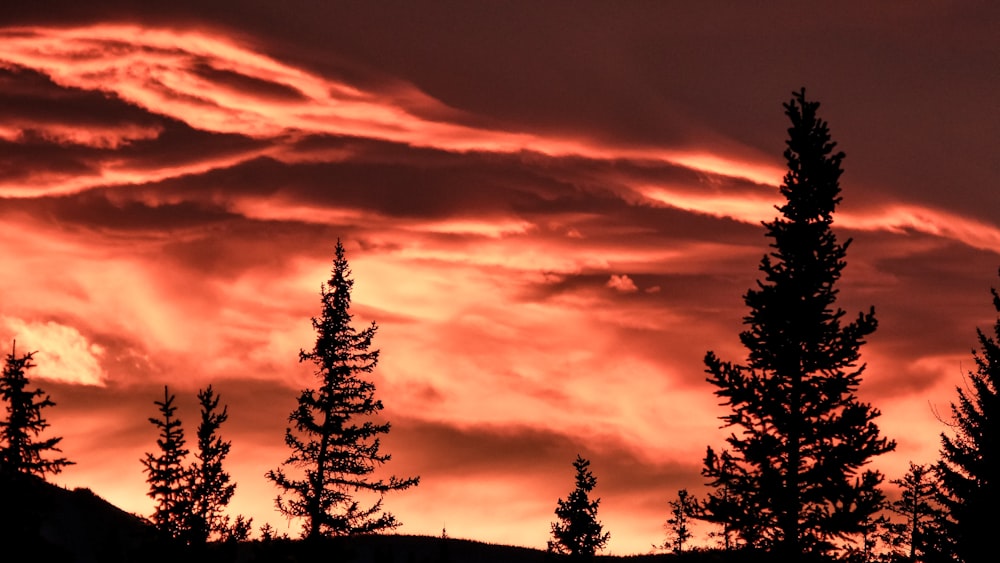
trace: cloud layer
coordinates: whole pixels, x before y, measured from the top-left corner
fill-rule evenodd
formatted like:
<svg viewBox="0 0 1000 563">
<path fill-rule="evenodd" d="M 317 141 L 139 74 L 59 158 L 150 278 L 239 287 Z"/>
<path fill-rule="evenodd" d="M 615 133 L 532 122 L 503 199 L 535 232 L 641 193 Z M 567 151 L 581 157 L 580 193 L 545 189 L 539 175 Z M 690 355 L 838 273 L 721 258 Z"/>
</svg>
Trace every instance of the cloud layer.
<svg viewBox="0 0 1000 563">
<path fill-rule="evenodd" d="M 543 547 L 556 500 L 572 487 L 571 461 L 578 452 L 592 458 L 613 552 L 634 554 L 660 542 L 669 499 L 681 487 L 701 491 L 699 465 L 705 446 L 722 441 L 721 410 L 704 379 L 702 356 L 710 348 L 726 359 L 741 359 L 742 294 L 754 284 L 767 243 L 759 223 L 774 217 L 783 162 L 781 101 L 805 79 L 820 98 L 835 138 L 848 153 L 837 236 L 852 239 L 840 298 L 848 313 L 875 305 L 881 327 L 862 351 L 868 366 L 861 394 L 882 409 L 882 431 L 899 442 L 898 451 L 874 462 L 892 476 L 935 455 L 940 425 L 927 403 L 944 410 L 971 359 L 976 329 L 992 322 L 988 293 L 1000 256 L 996 169 L 975 141 L 1000 115 L 987 103 L 973 122 L 949 90 L 926 84 L 919 71 L 933 71 L 976 100 L 998 87 L 980 78 L 996 37 L 971 30 L 945 50 L 928 52 L 897 27 L 947 33 L 931 19 L 889 10 L 862 19 L 831 19 L 828 44 L 874 60 L 875 70 L 848 68 L 847 55 L 822 62 L 793 60 L 774 35 L 809 36 L 807 14 L 795 9 L 772 21 L 760 14 L 641 13 L 635 7 L 612 14 L 588 4 L 572 15 L 534 7 L 517 17 L 455 5 L 455 12 L 376 16 L 360 4 L 321 34 L 315 22 L 335 14 L 290 11 L 272 25 L 258 6 L 241 11 L 239 22 L 179 3 L 122 17 L 99 3 L 86 15 L 72 9 L 10 13 L 0 33 L 0 223 L 0 337 L 38 353 L 34 377 L 58 404 L 50 418 L 73 465 L 58 480 L 89 487 L 132 512 L 152 511 L 138 458 L 153 446 L 156 431 L 146 422 L 165 383 L 179 394 L 182 420 L 194 424 L 196 390 L 212 382 L 231 411 L 232 471 L 239 485 L 232 509 L 293 534 L 299 530 L 272 511 L 274 491 L 262 476 L 285 457 L 281 436 L 297 392 L 312 376 L 295 358 L 313 340 L 310 324 L 336 239 L 344 240 L 355 279 L 355 321 L 377 321 L 382 361 L 374 377 L 393 429 L 386 442 L 392 474 L 422 476 L 420 488 L 385 500 L 410 532 L 457 536 Z M 878 73 L 892 71 L 924 97 L 903 96 Z M 904 65 L 889 53 L 923 54 L 926 58 Z M 897 97 L 888 107 L 871 99 L 873 91 Z M 927 108 L 917 137 L 910 113 Z M 935 14 L 943 23 L 965 16 Z"/>
</svg>

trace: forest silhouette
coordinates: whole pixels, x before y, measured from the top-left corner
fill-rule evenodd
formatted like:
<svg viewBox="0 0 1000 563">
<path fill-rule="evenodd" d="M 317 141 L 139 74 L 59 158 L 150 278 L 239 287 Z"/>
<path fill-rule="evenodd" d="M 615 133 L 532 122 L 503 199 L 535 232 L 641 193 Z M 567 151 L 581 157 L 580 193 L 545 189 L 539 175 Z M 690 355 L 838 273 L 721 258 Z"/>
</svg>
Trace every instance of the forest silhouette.
<svg viewBox="0 0 1000 563">
<path fill-rule="evenodd" d="M 802 88 L 783 106 L 790 123 L 784 156 L 787 164 L 776 218 L 763 224 L 769 248 L 760 261 L 758 282 L 742 296 L 747 309 L 739 339 L 746 351 L 745 360 L 725 361 L 709 350 L 704 357 L 706 379 L 727 411 L 721 425 L 730 432 L 724 444 L 708 444 L 700 473 L 708 490 L 702 499 L 683 488 L 664 510 L 664 538 L 650 538 L 659 553 L 628 559 L 715 561 L 985 562 L 1000 500 L 997 490 L 1000 396 L 1000 292 L 992 290 L 992 303 L 998 316 L 991 333 L 979 329 L 975 365 L 942 421 L 940 459 L 911 462 L 907 474 L 888 477 L 900 495 L 888 501 L 884 474 L 867 467 L 871 460 L 894 449 L 895 441 L 882 435 L 877 423 L 881 411 L 858 398 L 865 371 L 860 350 L 878 326 L 874 307 L 851 316 L 837 305 L 838 286 L 852 240 L 839 242 L 833 230 L 844 160 L 815 101 Z M 556 501 L 547 552 L 448 538 L 386 535 L 403 524 L 382 507 L 386 495 L 419 486 L 419 477 L 378 477 L 391 460 L 380 439 L 392 426 L 378 417 L 383 408 L 372 379 L 381 353 L 373 347 L 378 325 L 355 329 L 350 308 L 354 283 L 343 243 L 336 241 L 330 278 L 320 286 L 321 312 L 311 320 L 316 342 L 298 358 L 313 367 L 314 386 L 301 390 L 283 437 L 290 454 L 264 476 L 276 489 L 275 510 L 301 524 L 300 538 L 279 534 L 267 524 L 254 530 L 252 520 L 226 510 L 237 487 L 224 467 L 232 443 L 224 439 L 228 409 L 211 385 L 199 392 L 200 418 L 190 447 L 167 386 L 150 421 L 159 434 L 141 463 L 156 510 L 149 516 L 128 515 L 83 488 L 68 492 L 45 481 L 73 462 L 60 456 L 58 430 L 49 427 L 45 414 L 58 405 L 30 380 L 34 352 L 18 353 L 15 342 L 6 357 L 0 387 L 4 409 L 0 427 L 0 535 L 3 557 L 42 561 L 300 561 L 318 559 L 370 561 L 517 561 L 619 559 L 600 555 L 611 535 L 598 518 L 599 499 L 591 496 L 599 481 L 584 456 L 573 461 L 575 489 Z M 692 541 L 695 521 L 713 527 L 711 545 Z"/>
</svg>

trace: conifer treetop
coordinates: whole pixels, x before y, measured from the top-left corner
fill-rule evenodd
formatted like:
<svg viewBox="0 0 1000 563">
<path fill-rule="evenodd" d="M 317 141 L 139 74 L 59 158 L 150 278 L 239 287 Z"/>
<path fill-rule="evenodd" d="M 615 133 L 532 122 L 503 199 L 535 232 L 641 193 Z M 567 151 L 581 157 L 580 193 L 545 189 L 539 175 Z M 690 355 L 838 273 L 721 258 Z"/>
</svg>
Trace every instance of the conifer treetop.
<svg viewBox="0 0 1000 563">
<path fill-rule="evenodd" d="M 610 533 L 604 532 L 601 523 L 596 519 L 600 499 L 591 500 L 589 495 L 595 487 L 597 482 L 596 478 L 589 469 L 590 461 L 578 455 L 574 462 L 576 487 L 565 500 L 559 498 L 555 512 L 559 520 L 551 524 L 552 539 L 547 543 L 550 551 L 567 554 L 571 556 L 589 558 L 605 547 L 610 538 Z"/>
<path fill-rule="evenodd" d="M 64 467 L 75 464 L 63 457 L 48 459 L 45 454 L 49 452 L 62 452 L 58 447 L 62 437 L 54 437 L 43 439 L 38 438 L 50 425 L 42 415 L 42 409 L 56 405 L 42 389 L 29 389 L 30 381 L 26 373 L 35 366 L 33 360 L 35 352 L 30 352 L 19 356 L 16 351 L 16 341 L 13 341 L 10 353 L 6 357 L 0 381 L 0 401 L 4 402 L 5 412 L 0 421 L 0 471 L 35 475 L 44 479 L 46 474 L 59 474 Z"/>
<path fill-rule="evenodd" d="M 184 460 L 188 453 L 181 420 L 176 417 L 175 396 L 169 393 L 168 386 L 164 386 L 164 397 L 162 401 L 154 401 L 161 418 L 151 417 L 147 420 L 160 431 L 156 443 L 159 451 L 155 453 L 147 452 L 141 460 L 150 487 L 147 495 L 156 501 L 156 505 L 151 520 L 160 532 L 170 538 L 179 538 L 186 533 L 190 510 L 190 496 L 187 491 L 189 469 L 184 466 Z"/>
<path fill-rule="evenodd" d="M 937 499 L 947 510 L 950 518 L 945 524 L 948 537 L 952 539 L 959 558 L 965 561 L 973 561 L 994 548 L 995 520 L 984 516 L 995 512 L 1000 504 L 1000 408 L 1000 293 L 995 287 L 991 291 L 993 305 L 998 315 L 991 335 L 977 328 L 979 350 L 973 350 L 976 368 L 969 372 L 966 385 L 956 387 L 958 400 L 951 404 L 951 432 L 941 434 L 941 459 L 934 468 L 942 488 Z"/>
<path fill-rule="evenodd" d="M 878 486 L 883 478 L 877 471 L 861 470 L 871 457 L 892 450 L 896 444 L 882 437 L 874 421 L 881 413 L 855 396 L 865 364 L 858 365 L 861 347 L 877 326 L 873 308 L 845 323 L 845 312 L 835 305 L 849 241 L 840 245 L 831 228 L 834 212 L 841 199 L 839 183 L 844 155 L 831 140 L 827 123 L 818 117 L 819 103 L 807 99 L 803 88 L 783 105 L 791 124 L 784 154 L 789 167 L 779 192 L 786 198 L 775 219 L 763 223 L 772 250 L 762 257 L 759 269 L 764 276 L 743 297 L 748 309 L 740 339 L 747 351 L 746 363 L 723 362 L 710 351 L 704 357 L 709 381 L 731 413 L 723 417 L 725 425 L 739 428 L 727 440 L 732 463 L 722 464 L 710 449 L 703 474 L 719 487 L 707 500 L 705 518 L 723 524 L 725 533 L 735 532 L 747 546 L 780 548 L 786 557 L 798 557 L 806 552 L 822 554 L 834 549 L 834 542 L 859 531 L 862 521 L 878 510 L 883 498 Z"/>
<path fill-rule="evenodd" d="M 186 529 L 193 543 L 204 544 L 213 533 L 220 537 L 227 533 L 228 518 L 222 514 L 224 508 L 230 501 L 235 492 L 236 483 L 232 482 L 229 473 L 223 468 L 223 464 L 231 449 L 231 442 L 223 440 L 218 433 L 221 426 L 228 418 L 228 407 L 224 405 L 219 411 L 220 398 L 210 384 L 206 389 L 199 390 L 198 397 L 201 408 L 201 419 L 196 432 L 197 441 L 195 455 L 196 460 L 189 469 L 190 518 Z"/>
<path fill-rule="evenodd" d="M 788 168 L 779 191 L 786 199 L 786 203 L 778 207 L 783 216 L 792 221 L 819 221 L 830 223 L 836 206 L 841 202 L 839 180 L 843 172 L 841 164 L 846 154 L 841 151 L 834 152 L 838 143 L 832 141 L 827 122 L 818 117 L 819 102 L 806 100 L 805 87 L 793 93 L 793 100 L 782 104 L 792 124 L 788 129 L 788 137 L 784 154 Z"/>
<path fill-rule="evenodd" d="M 375 469 L 389 461 L 392 456 L 381 452 L 380 436 L 390 430 L 390 423 L 374 419 L 384 407 L 375 396 L 375 384 L 365 375 L 374 372 L 380 353 L 370 348 L 378 326 L 374 323 L 359 332 L 352 326 L 350 308 L 353 282 L 343 245 L 338 239 L 329 281 L 320 285 L 321 312 L 311 320 L 316 336 L 313 350 L 300 350 L 299 361 L 314 363 L 318 387 L 301 391 L 296 409 L 289 416 L 290 427 L 286 429 L 285 442 L 292 451 L 281 467 L 268 472 L 266 476 L 282 490 L 276 499 L 276 508 L 286 516 L 305 518 L 304 535 L 309 538 L 331 535 L 353 535 L 395 528 L 400 525 L 393 515 L 382 510 L 382 495 L 390 491 L 402 490 L 418 484 L 419 477 L 376 479 L 371 476 Z M 358 493 L 374 494 L 377 498 L 372 504 L 362 503 Z"/>
</svg>

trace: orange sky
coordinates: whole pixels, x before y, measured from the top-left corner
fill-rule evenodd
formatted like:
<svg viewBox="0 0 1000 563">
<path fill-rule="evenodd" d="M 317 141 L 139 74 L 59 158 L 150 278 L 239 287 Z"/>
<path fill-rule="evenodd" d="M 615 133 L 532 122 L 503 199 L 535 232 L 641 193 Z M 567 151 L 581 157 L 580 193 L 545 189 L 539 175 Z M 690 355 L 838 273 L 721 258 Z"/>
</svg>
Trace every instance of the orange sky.
<svg viewBox="0 0 1000 563">
<path fill-rule="evenodd" d="M 861 352 L 868 366 L 860 394 L 884 412 L 878 423 L 899 448 L 873 462 L 894 479 L 912 462 L 933 461 L 942 424 L 937 421 L 971 363 L 976 329 L 993 323 L 988 292 L 1000 263 L 1000 203 L 995 132 L 1000 129 L 995 62 L 997 9 L 987 2 L 958 11 L 941 4 L 922 13 L 850 2 L 833 14 L 789 4 L 765 13 L 648 3 L 615 10 L 586 1 L 568 15 L 547 4 L 495 9 L 448 3 L 381 10 L 366 3 L 339 2 L 323 8 L 302 0 L 277 11 L 268 3 L 241 3 L 238 13 L 193 2 L 123 10 L 118 2 L 18 7 L 0 19 L 0 340 L 38 351 L 34 378 L 59 405 L 47 414 L 73 465 L 53 481 L 89 488 L 127 510 L 148 515 L 152 509 L 139 458 L 154 447 L 153 403 L 165 383 L 179 394 L 180 416 L 193 435 L 197 389 L 212 383 L 232 413 L 223 433 L 234 444 L 228 467 L 239 485 L 230 510 L 294 535 L 300 529 L 273 511 L 274 488 L 262 476 L 287 456 L 281 437 L 296 396 L 312 377 L 296 353 L 313 342 L 310 323 L 338 236 L 344 240 L 355 279 L 354 312 L 359 323 L 378 321 L 382 359 L 374 379 L 393 427 L 384 448 L 394 455 L 386 473 L 421 476 L 420 487 L 385 499 L 408 532 L 544 547 L 556 500 L 571 489 L 574 455 L 591 458 L 612 553 L 643 553 L 662 540 L 668 502 L 682 486 L 701 493 L 700 461 L 706 445 L 721 445 L 720 410 L 702 371 L 705 351 L 739 361 L 743 292 L 753 284 L 767 243 L 760 222 L 774 217 L 786 124 L 780 105 L 801 85 L 823 102 L 822 113 L 847 156 L 835 228 L 841 238 L 853 237 L 839 303 L 849 314 L 874 304 L 881 325 Z"/>
</svg>

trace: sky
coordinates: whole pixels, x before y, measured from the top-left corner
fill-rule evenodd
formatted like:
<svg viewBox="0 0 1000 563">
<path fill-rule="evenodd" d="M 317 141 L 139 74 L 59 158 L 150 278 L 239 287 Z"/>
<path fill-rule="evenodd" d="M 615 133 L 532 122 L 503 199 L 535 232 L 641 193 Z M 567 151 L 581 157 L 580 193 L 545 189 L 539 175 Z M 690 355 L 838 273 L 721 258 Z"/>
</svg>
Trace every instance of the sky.
<svg viewBox="0 0 1000 563">
<path fill-rule="evenodd" d="M 933 462 L 949 404 L 973 361 L 977 327 L 989 331 L 996 317 L 988 290 L 1000 284 L 1000 160 L 996 155 L 1000 117 L 1000 10 L 995 2 L 769 2 L 474 2 L 173 1 L 161 3 L 23 2 L 4 8 L 0 21 L 0 342 L 37 352 L 31 377 L 58 404 L 45 413 L 72 466 L 50 480 L 69 487 L 87 487 L 128 511 L 149 516 L 154 509 L 139 459 L 155 448 L 154 403 L 169 384 L 189 436 L 195 432 L 198 390 L 212 384 L 231 414 L 221 433 L 233 446 L 226 465 L 239 487 L 228 510 L 296 537 L 301 526 L 274 511 L 275 488 L 263 477 L 289 454 L 282 437 L 299 390 L 315 384 L 309 366 L 298 363 L 298 351 L 313 345 L 311 324 L 338 238 L 343 241 L 355 280 L 352 311 L 358 327 L 377 321 L 381 362 L 372 376 L 392 427 L 382 446 L 393 458 L 377 475 L 422 478 L 419 487 L 385 497 L 385 505 L 403 524 L 398 533 L 439 535 L 544 548 L 557 499 L 572 491 L 574 456 L 590 458 L 611 554 L 645 553 L 663 540 L 669 502 L 680 488 L 704 494 L 701 461 L 707 445 L 723 445 L 719 402 L 704 377 L 704 354 L 742 362 L 743 294 L 759 279 L 758 263 L 768 249 L 761 222 L 775 218 L 788 122 L 780 105 L 805 86 L 846 157 L 834 229 L 840 240 L 851 239 L 837 303 L 851 316 L 874 305 L 880 326 L 860 351 L 867 366 L 858 395 L 882 411 L 877 424 L 898 447 L 871 462 L 891 479 L 901 477 L 909 462 Z"/>
</svg>

